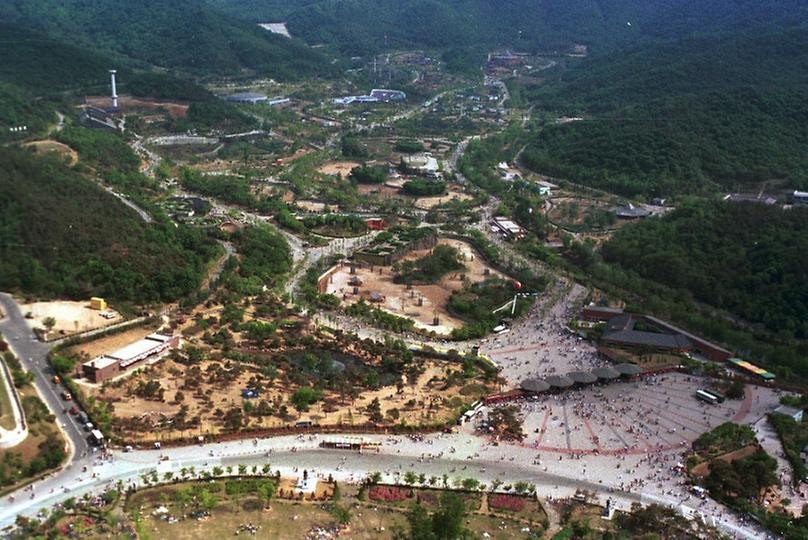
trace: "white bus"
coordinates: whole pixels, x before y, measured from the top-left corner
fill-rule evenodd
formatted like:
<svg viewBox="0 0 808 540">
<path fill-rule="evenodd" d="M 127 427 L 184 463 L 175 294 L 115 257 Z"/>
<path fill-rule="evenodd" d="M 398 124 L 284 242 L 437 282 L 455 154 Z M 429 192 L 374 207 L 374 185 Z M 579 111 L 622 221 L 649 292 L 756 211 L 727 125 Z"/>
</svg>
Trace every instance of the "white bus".
<svg viewBox="0 0 808 540">
<path fill-rule="evenodd" d="M 697 390 L 695 394 L 697 398 L 708 403 L 715 405 L 718 403 L 718 398 L 715 396 L 703 390 Z"/>
</svg>

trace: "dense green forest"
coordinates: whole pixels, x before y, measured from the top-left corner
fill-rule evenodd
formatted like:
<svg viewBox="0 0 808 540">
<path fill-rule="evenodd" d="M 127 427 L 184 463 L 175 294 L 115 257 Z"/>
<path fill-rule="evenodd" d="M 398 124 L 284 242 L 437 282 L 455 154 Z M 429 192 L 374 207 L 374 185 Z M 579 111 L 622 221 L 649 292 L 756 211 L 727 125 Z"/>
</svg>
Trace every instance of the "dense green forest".
<svg viewBox="0 0 808 540">
<path fill-rule="evenodd" d="M 798 17 L 806 11 L 801 0 L 782 0 L 778 2 L 758 2 L 751 0 L 704 0 L 697 2 L 678 0 L 651 2 L 644 0 L 568 0 L 562 3 L 549 0 L 384 0 L 208 0 L 236 17 L 255 22 L 286 21 L 291 34 L 312 43 L 326 43 L 351 54 L 362 54 L 393 48 L 418 47 L 444 47 L 507 46 L 528 50 L 552 50 L 567 47 L 574 43 L 604 46 L 702 33 L 713 33 L 768 21 L 772 23 Z"/>
<path fill-rule="evenodd" d="M 211 98 L 204 101 L 192 103 L 188 109 L 186 117 L 172 121 L 170 127 L 172 131 L 180 132 L 192 129 L 206 131 L 215 130 L 227 133 L 238 133 L 261 127 L 261 123 L 255 118 L 241 110 L 236 106 L 217 98 Z"/>
<path fill-rule="evenodd" d="M 209 261 L 219 248 L 200 231 L 164 223 L 147 225 L 131 210 L 93 183 L 55 159 L 36 157 L 24 150 L 7 147 L 0 149 L 0 288 L 38 295 L 83 298 L 96 294 L 116 300 L 140 303 L 174 300 L 191 294 L 199 284 Z"/>
<path fill-rule="evenodd" d="M 758 30 L 717 39 L 700 38 L 638 48 L 624 52 L 595 56 L 579 64 L 556 70 L 555 77 L 544 87 L 517 88 L 520 95 L 545 110 L 557 113 L 584 115 L 584 121 L 548 125 L 531 135 L 532 141 L 521 157 L 531 169 L 605 190 L 631 196 L 669 196 L 681 193 L 752 189 L 764 180 L 784 181 L 790 187 L 800 188 L 808 185 L 808 156 L 804 151 L 808 136 L 808 110 L 803 106 L 808 98 L 808 33 L 805 26 L 780 31 Z"/>
<path fill-rule="evenodd" d="M 53 104 L 43 103 L 36 103 L 20 88 L 0 82 L 0 142 L 21 140 L 35 134 L 46 131 L 49 125 L 56 122 L 55 108 Z M 21 126 L 26 126 L 28 131 L 18 134 L 9 130 Z"/>
<path fill-rule="evenodd" d="M 78 152 L 83 162 L 92 166 L 101 171 L 134 172 L 138 170 L 140 160 L 133 150 L 128 146 L 120 134 L 74 126 L 69 126 L 58 133 L 57 139 L 71 147 Z"/>
<path fill-rule="evenodd" d="M 247 227 L 239 231 L 233 236 L 240 256 L 238 272 L 230 281 L 229 287 L 241 293 L 253 295 L 260 294 L 265 286 L 270 288 L 282 282 L 281 278 L 292 268 L 292 259 L 289 246 L 282 235 L 266 226 Z"/>
<path fill-rule="evenodd" d="M 226 16 L 202 0 L 142 0 L 134 3 L 121 0 L 102 0 L 91 2 L 80 0 L 11 0 L 0 4 L 0 19 L 20 28 L 30 29 L 79 46 L 106 51 L 130 59 L 139 66 L 152 65 L 177 69 L 198 75 L 238 73 L 245 69 L 283 79 L 297 79 L 331 72 L 332 68 L 322 55 L 299 42 L 274 35 L 254 25 Z"/>
<path fill-rule="evenodd" d="M 137 62 L 97 51 L 91 48 L 78 46 L 69 41 L 62 41 L 20 26 L 0 23 L 0 55 L 4 60 L 0 65 L 0 81 L 34 92 L 36 96 L 44 96 L 56 101 L 63 99 L 65 90 L 89 94 L 106 94 L 110 91 L 108 70 L 114 68 L 118 70 L 118 92 L 137 96 L 194 101 L 203 101 L 213 98 L 210 93 L 190 80 L 166 73 L 137 69 Z"/>
<path fill-rule="evenodd" d="M 795 338 L 808 339 L 808 268 L 805 264 L 808 247 L 808 210 L 796 208 L 790 211 L 764 205 L 717 202 L 693 202 L 679 208 L 663 219 L 648 219 L 638 224 L 620 229 L 602 248 L 603 260 L 621 265 L 624 269 L 676 289 L 689 291 L 696 300 L 730 311 L 748 322 L 761 325 L 786 341 Z"/>
<path fill-rule="evenodd" d="M 466 269 L 459 252 L 456 248 L 446 245 L 436 245 L 431 253 L 416 260 L 404 260 L 394 265 L 394 283 L 434 283 L 450 272 L 458 272 Z"/>
<path fill-rule="evenodd" d="M 785 180 L 790 187 L 801 188 L 808 186 L 808 110 L 804 105 L 808 100 L 808 87 L 803 89 L 763 91 L 751 88 L 709 93 L 695 97 L 675 97 L 652 102 L 604 117 L 595 116 L 590 120 L 546 127 L 521 157 L 528 167 L 546 174 L 627 196 L 671 196 L 676 194 L 751 189 L 768 179 Z"/>
</svg>

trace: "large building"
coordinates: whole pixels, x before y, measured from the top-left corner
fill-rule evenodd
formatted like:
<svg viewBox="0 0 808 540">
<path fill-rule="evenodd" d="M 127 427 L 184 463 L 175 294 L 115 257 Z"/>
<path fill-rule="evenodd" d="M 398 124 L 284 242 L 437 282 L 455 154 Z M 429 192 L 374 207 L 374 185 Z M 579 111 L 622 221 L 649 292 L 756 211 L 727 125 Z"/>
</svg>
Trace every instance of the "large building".
<svg viewBox="0 0 808 540">
<path fill-rule="evenodd" d="M 95 107 L 89 106 L 85 106 L 79 112 L 77 121 L 81 125 L 85 127 L 110 131 L 123 131 L 125 127 L 124 119 L 114 111 L 109 111 Z"/>
<path fill-rule="evenodd" d="M 370 94 L 370 96 L 375 98 L 381 102 L 387 102 L 406 101 L 406 95 L 403 91 L 386 89 L 373 89 Z"/>
<path fill-rule="evenodd" d="M 525 230 L 513 221 L 504 217 L 495 217 L 491 222 L 491 227 L 493 232 L 496 232 L 506 239 L 522 239 L 525 235 Z"/>
<path fill-rule="evenodd" d="M 400 169 L 403 173 L 427 177 L 428 178 L 437 178 L 441 176 L 440 167 L 438 160 L 428 153 L 408 156 L 403 156 L 400 161 Z"/>
<path fill-rule="evenodd" d="M 646 350 L 681 352 L 694 351 L 713 361 L 724 362 L 732 358 L 733 353 L 711 342 L 677 327 L 653 316 L 625 313 L 618 309 L 595 306 L 587 306 L 582 310 L 581 318 L 588 321 L 605 321 L 607 326 L 601 338 L 602 343 L 613 346 Z"/>
<path fill-rule="evenodd" d="M 268 102 L 269 98 L 264 94 L 249 92 L 241 92 L 225 96 L 224 100 L 228 102 L 237 103 L 255 104 L 259 103 Z"/>
<path fill-rule="evenodd" d="M 115 376 L 141 362 L 149 360 L 155 361 L 171 348 L 177 348 L 179 344 L 179 336 L 167 336 L 159 333 L 155 333 L 128 345 L 112 353 L 97 357 L 83 364 L 82 369 L 84 377 L 93 382 L 98 383 Z"/>
</svg>

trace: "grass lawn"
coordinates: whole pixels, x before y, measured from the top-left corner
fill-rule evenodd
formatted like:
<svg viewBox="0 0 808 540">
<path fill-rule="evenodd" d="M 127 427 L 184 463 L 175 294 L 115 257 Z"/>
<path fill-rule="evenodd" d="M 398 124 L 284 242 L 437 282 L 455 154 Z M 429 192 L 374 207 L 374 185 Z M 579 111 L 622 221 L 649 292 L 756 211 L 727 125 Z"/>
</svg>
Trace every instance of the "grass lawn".
<svg viewBox="0 0 808 540">
<path fill-rule="evenodd" d="M 255 537 L 270 539 L 305 539 L 318 529 L 337 530 L 337 521 L 328 511 L 330 502 L 303 502 L 274 498 L 267 509 L 263 509 L 260 501 L 253 495 L 244 496 L 237 500 L 220 491 L 215 494 L 220 501 L 208 517 L 197 519 L 188 517 L 171 524 L 165 516 L 155 515 L 154 510 L 165 504 L 170 516 L 180 517 L 183 513 L 172 501 L 172 487 L 143 490 L 130 498 L 126 506 L 129 515 L 141 514 L 136 528 L 142 540 L 170 538 L 174 540 L 195 540 L 199 538 L 221 538 L 234 536 L 239 527 L 250 524 L 258 527 Z M 371 501 L 360 502 L 355 496 L 357 491 L 355 486 L 342 485 L 343 495 L 339 505 L 350 509 L 351 519 L 346 530 L 342 530 L 341 537 L 362 540 L 392 540 L 395 529 L 407 526 L 406 516 L 411 504 L 392 506 Z M 491 539 L 505 540 L 526 539 L 535 527 L 503 517 L 485 515 L 467 514 L 466 526 L 472 533 L 472 538 L 483 538 L 486 532 Z M 481 495 L 466 495 L 471 510 L 477 510 Z M 439 490 L 422 490 L 426 493 L 438 499 Z M 421 499 L 429 509 L 432 498 L 428 496 Z M 239 534 L 252 537 L 247 531 Z"/>
<path fill-rule="evenodd" d="M 0 427 L 9 430 L 13 430 L 16 425 L 14 419 L 12 401 L 13 398 L 9 394 L 4 383 L 0 379 Z M 8 381 L 9 386 L 13 384 L 11 381 Z"/>
</svg>

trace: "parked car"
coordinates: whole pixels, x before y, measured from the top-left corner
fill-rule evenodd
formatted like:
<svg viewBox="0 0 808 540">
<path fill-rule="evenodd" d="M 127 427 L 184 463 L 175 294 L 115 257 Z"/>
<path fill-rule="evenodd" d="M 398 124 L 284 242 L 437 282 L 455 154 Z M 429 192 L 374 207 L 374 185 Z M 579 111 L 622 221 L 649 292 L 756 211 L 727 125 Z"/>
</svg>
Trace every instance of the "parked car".
<svg viewBox="0 0 808 540">
<path fill-rule="evenodd" d="M 61 394 L 63 400 L 67 401 L 71 401 L 72 400 L 72 396 L 68 391 L 67 393 L 66 391 Z"/>
</svg>

